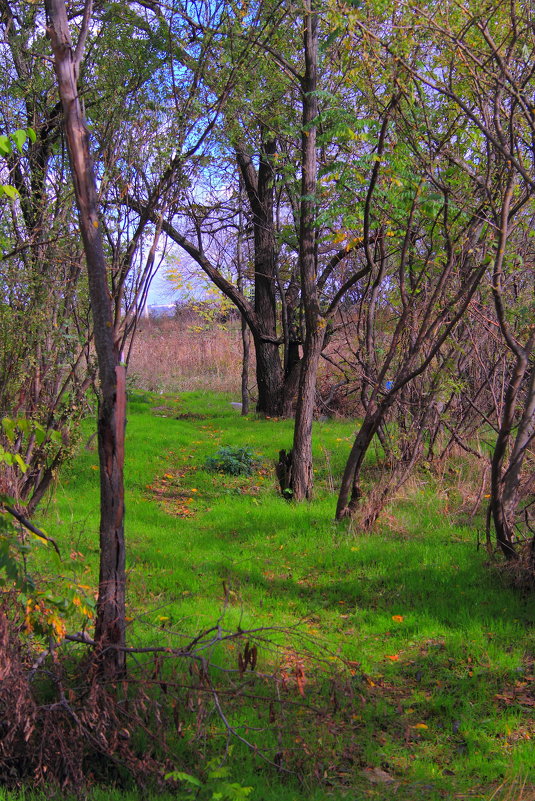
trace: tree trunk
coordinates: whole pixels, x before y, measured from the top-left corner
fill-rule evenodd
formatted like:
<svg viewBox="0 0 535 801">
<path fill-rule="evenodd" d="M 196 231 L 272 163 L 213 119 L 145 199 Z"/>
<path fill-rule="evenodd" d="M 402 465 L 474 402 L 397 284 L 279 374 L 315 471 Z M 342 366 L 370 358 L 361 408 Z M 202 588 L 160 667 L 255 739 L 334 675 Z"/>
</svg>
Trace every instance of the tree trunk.
<svg viewBox="0 0 535 801">
<path fill-rule="evenodd" d="M 242 362 L 241 379 L 242 416 L 248 415 L 249 411 L 249 374 L 250 352 L 250 331 L 245 316 L 241 313 Z M 244 232 L 242 206 L 242 183 L 240 180 L 239 190 L 238 227 L 236 249 L 237 287 L 239 292 L 244 294 L 244 274 L 242 256 L 242 239 Z"/>
<path fill-rule="evenodd" d="M 249 381 L 250 344 L 250 332 L 246 322 L 242 316 L 241 325 L 242 347 L 242 360 L 241 383 L 242 408 L 241 413 L 245 417 L 249 412 L 249 391 L 248 387 Z"/>
<path fill-rule="evenodd" d="M 125 587 L 124 498 L 123 475 L 125 411 L 125 369 L 119 363 L 114 334 L 110 296 L 108 290 L 106 265 L 99 224 L 96 185 L 90 154 L 88 132 L 78 95 L 77 81 L 84 43 L 90 23 L 91 3 L 86 4 L 79 41 L 73 49 L 64 0 L 46 0 L 47 30 L 52 46 L 59 92 L 64 114 L 64 122 L 81 232 L 86 258 L 100 381 L 98 432 L 100 471 L 100 567 L 95 638 L 100 652 L 102 672 L 107 679 L 121 677 L 125 668 Z"/>
<path fill-rule="evenodd" d="M 272 342 L 263 340 L 260 336 L 254 336 L 256 363 L 256 371 L 258 392 L 257 411 L 271 417 L 278 417 L 283 415 L 283 393 L 284 379 L 278 345 Z"/>
<path fill-rule="evenodd" d="M 305 0 L 304 36 L 305 74 L 302 80 L 303 111 L 302 116 L 302 163 L 299 258 L 306 331 L 301 365 L 292 454 L 292 464 L 293 496 L 295 500 L 310 499 L 313 489 L 312 442 L 312 426 L 316 387 L 316 379 L 319 359 L 323 348 L 325 321 L 320 313 L 316 281 L 316 199 L 317 171 L 316 148 L 316 121 L 318 114 L 317 86 L 318 20 L 312 2 Z"/>
<path fill-rule="evenodd" d="M 377 407 L 374 412 L 367 412 L 366 416 L 356 437 L 345 467 L 338 498 L 336 513 L 336 519 L 340 520 L 345 517 L 349 517 L 355 512 L 362 493 L 359 485 L 360 472 L 365 456 L 383 416 L 381 409 Z"/>
<path fill-rule="evenodd" d="M 293 466 L 292 481 L 293 498 L 296 500 L 311 499 L 313 490 L 312 428 L 316 389 L 316 383 L 318 364 L 323 347 L 323 331 L 319 330 L 306 338 L 304 353 L 301 365 L 301 373 L 295 422 L 292 455 L 292 462 Z"/>
<path fill-rule="evenodd" d="M 491 464 L 491 510 L 498 545 L 507 559 L 514 559 L 517 555 L 514 544 L 514 528 L 515 516 L 518 504 L 518 490 L 522 465 L 527 448 L 533 437 L 535 413 L 535 370 L 533 370 L 526 397 L 524 413 L 517 432 L 516 439 L 507 469 L 503 471 L 507 448 L 515 424 L 514 417 L 516 403 L 522 382 L 529 365 L 528 357 L 524 350 L 519 350 L 512 376 L 507 390 L 501 422 Z"/>
<path fill-rule="evenodd" d="M 515 362 L 510 382 L 507 388 L 500 426 L 491 464 L 491 500 L 490 505 L 498 544 L 507 559 L 511 560 L 517 557 L 514 541 L 514 530 L 515 516 L 518 504 L 518 489 L 524 456 L 534 433 L 533 422 L 535 411 L 535 386 L 533 372 L 530 380 L 522 418 L 516 434 L 516 439 L 507 469 L 503 471 L 507 450 L 515 424 L 515 414 L 518 397 L 526 373 L 530 366 L 529 359 L 534 343 L 535 335 L 531 327 L 526 346 L 522 347 L 511 331 L 504 308 L 503 295 L 503 264 L 510 223 L 509 214 L 514 188 L 511 177 L 502 200 L 501 221 L 497 244 L 497 255 L 494 262 L 493 279 L 491 287 L 496 314 L 501 333 L 508 347 L 515 356 Z"/>
<path fill-rule="evenodd" d="M 283 411 L 282 397 L 284 377 L 281 361 L 277 330 L 276 285 L 277 279 L 275 241 L 274 202 L 274 179 L 272 161 L 276 151 L 276 141 L 271 139 L 264 139 L 264 131 L 262 131 L 262 148 L 257 171 L 249 154 L 241 147 L 236 147 L 236 156 L 252 215 L 252 222 L 254 237 L 254 307 L 259 326 L 259 331 L 253 331 L 256 353 L 256 371 L 258 391 L 257 411 L 270 416 L 281 416 Z"/>
</svg>

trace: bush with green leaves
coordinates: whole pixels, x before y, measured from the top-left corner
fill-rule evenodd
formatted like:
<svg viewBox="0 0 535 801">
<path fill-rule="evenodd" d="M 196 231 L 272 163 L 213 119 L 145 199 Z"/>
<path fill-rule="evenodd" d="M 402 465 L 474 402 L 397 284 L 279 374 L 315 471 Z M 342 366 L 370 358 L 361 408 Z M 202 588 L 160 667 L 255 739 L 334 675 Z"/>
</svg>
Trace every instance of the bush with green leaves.
<svg viewBox="0 0 535 801">
<path fill-rule="evenodd" d="M 208 471 L 222 473 L 233 476 L 246 475 L 250 476 L 257 462 L 252 452 L 248 449 L 228 446 L 224 446 L 217 451 L 215 456 L 206 458 L 205 467 Z"/>
<path fill-rule="evenodd" d="M 253 791 L 253 786 L 244 786 L 238 782 L 229 781 L 230 769 L 221 763 L 221 759 L 216 757 L 207 763 L 206 781 L 199 780 L 196 776 L 180 771 L 174 771 L 166 775 L 166 780 L 173 780 L 180 784 L 183 794 L 176 797 L 184 800 L 192 798 L 199 799 L 207 799 L 207 801 L 245 801 Z M 233 752 L 230 746 L 229 753 Z"/>
</svg>

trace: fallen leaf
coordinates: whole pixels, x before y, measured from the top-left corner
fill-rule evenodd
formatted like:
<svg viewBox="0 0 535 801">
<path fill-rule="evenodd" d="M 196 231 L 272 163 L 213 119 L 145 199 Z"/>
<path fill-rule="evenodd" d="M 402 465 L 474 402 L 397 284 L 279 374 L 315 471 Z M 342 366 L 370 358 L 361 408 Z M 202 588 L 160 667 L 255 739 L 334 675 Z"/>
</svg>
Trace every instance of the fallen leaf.
<svg viewBox="0 0 535 801">
<path fill-rule="evenodd" d="M 393 621 L 401 623 L 402 621 L 403 623 L 404 617 L 401 615 L 393 615 L 392 618 Z"/>
<path fill-rule="evenodd" d="M 394 778 L 387 772 L 380 768 L 376 767 L 377 768 L 366 768 L 363 772 L 366 777 L 370 782 L 374 783 L 391 784 L 394 782 Z"/>
</svg>

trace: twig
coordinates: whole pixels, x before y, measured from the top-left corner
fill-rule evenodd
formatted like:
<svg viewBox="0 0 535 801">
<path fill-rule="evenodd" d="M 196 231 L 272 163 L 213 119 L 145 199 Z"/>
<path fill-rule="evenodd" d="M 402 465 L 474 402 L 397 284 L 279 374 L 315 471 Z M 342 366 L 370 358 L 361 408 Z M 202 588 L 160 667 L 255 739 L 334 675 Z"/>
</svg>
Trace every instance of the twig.
<svg viewBox="0 0 535 801">
<path fill-rule="evenodd" d="M 8 505 L 4 505 L 5 510 L 27 529 L 38 537 L 52 544 L 60 559 L 62 558 L 57 544 L 54 539 L 45 534 L 45 533 L 34 525 L 20 513 L 12 507 Z"/>
<path fill-rule="evenodd" d="M 292 775 L 294 772 L 274 762 L 268 758 L 252 743 L 240 735 L 227 719 L 224 713 L 219 700 L 218 695 L 209 678 L 205 662 L 205 675 L 211 691 L 216 709 L 228 733 L 239 740 L 262 759 L 262 760 L 271 765 L 279 770 Z"/>
<path fill-rule="evenodd" d="M 471 511 L 469 515 L 470 519 L 473 519 L 480 505 L 483 495 L 490 466 L 487 464 L 484 469 L 481 483 L 477 498 Z"/>
</svg>

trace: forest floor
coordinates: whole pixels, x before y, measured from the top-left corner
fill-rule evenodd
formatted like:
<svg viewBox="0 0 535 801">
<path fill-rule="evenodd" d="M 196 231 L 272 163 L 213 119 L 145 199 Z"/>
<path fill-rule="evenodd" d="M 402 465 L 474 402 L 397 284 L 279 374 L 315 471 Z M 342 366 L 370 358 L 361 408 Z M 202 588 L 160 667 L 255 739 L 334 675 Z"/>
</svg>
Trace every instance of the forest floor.
<svg viewBox="0 0 535 801">
<path fill-rule="evenodd" d="M 319 801 L 326 799 L 425 801 L 452 799 L 535 800 L 534 598 L 511 587 L 499 566 L 477 542 L 483 514 L 470 516 L 479 487 L 472 465 L 460 458 L 437 470 L 429 465 L 420 469 L 384 513 L 374 531 L 362 534 L 354 525 L 334 523 L 335 489 L 354 435 L 355 423 L 344 419 L 314 424 L 316 496 L 311 503 L 289 504 L 277 492 L 273 467 L 279 449 L 291 446 L 292 421 L 239 416 L 230 404 L 231 395 L 197 392 L 159 396 L 134 390 L 129 399 L 126 474 L 129 645 L 177 648 L 212 628 L 200 661 L 143 655 L 131 660 L 128 679 L 154 685 L 146 694 L 158 691 L 159 719 L 152 730 L 136 735 L 139 754 L 164 754 L 177 780 L 171 798 Z M 98 536 L 98 457 L 82 443 L 74 461 L 62 474 L 45 515 L 36 516 L 60 545 L 64 558 L 61 576 L 52 574 L 45 552 L 35 553 L 38 573 L 56 589 L 63 579 L 80 583 L 91 597 L 97 582 Z M 224 446 L 249 448 L 258 460 L 250 476 L 233 476 L 206 470 L 206 460 Z M 90 798 L 120 801 L 148 798 L 145 792 L 96 788 Z M 372 484 L 382 455 L 375 451 L 368 461 L 367 480 Z M 69 631 L 81 624 L 72 619 Z"/>
</svg>

